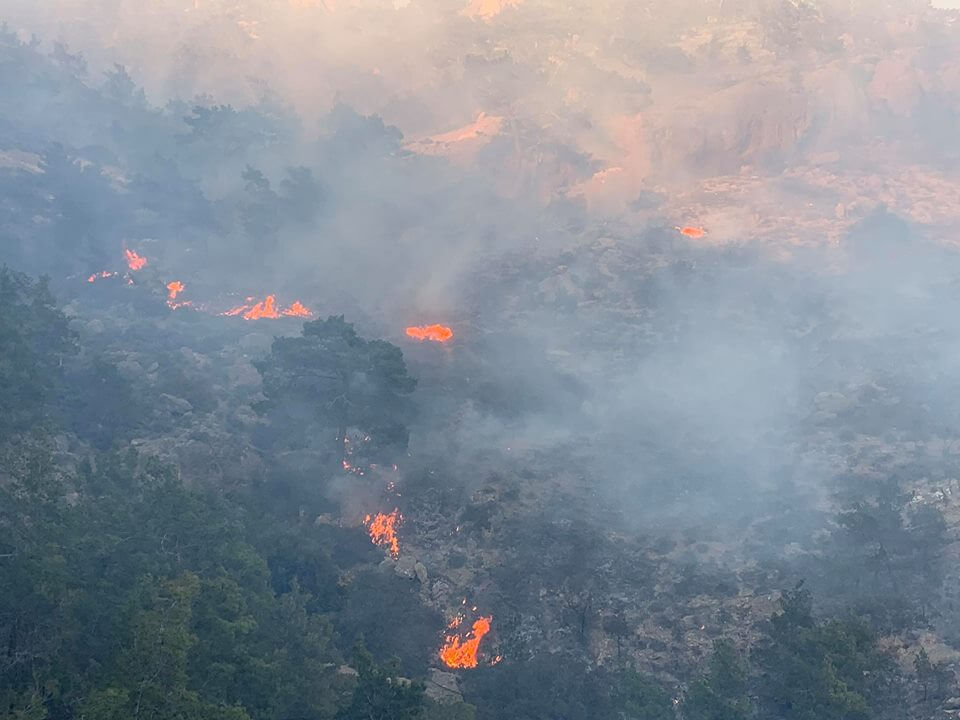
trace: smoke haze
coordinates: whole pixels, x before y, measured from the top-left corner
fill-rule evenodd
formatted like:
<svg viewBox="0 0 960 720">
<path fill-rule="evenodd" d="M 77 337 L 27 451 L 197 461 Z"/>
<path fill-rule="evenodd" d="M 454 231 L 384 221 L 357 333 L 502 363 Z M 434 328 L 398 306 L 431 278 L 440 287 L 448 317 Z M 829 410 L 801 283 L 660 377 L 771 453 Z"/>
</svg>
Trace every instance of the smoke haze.
<svg viewBox="0 0 960 720">
<path fill-rule="evenodd" d="M 746 576 L 768 562 L 781 586 L 805 574 L 817 588 L 830 587 L 823 536 L 836 529 L 846 482 L 912 468 L 910 492 L 924 504 L 952 469 L 915 469 L 949 456 L 960 429 L 960 292 L 958 288 L 960 49 L 953 3 L 790 0 L 625 2 L 379 0 L 6 0 L 0 11 L 0 176 L 3 190 L 0 259 L 31 274 L 48 274 L 80 333 L 133 382 L 158 386 L 173 408 L 182 383 L 194 422 L 137 442 L 186 466 L 199 457 L 223 479 L 271 478 L 264 457 L 277 456 L 277 477 L 314 474 L 326 446 L 305 405 L 282 408 L 293 430 L 258 419 L 272 337 L 300 333 L 296 318 L 248 321 L 223 314 L 273 295 L 280 310 L 299 302 L 315 318 L 342 314 L 364 335 L 400 346 L 418 387 L 410 395 L 409 443 L 395 460 L 409 542 L 438 563 L 463 550 L 482 558 L 497 542 L 490 527 L 522 528 L 521 516 L 576 522 L 631 539 L 652 535 L 689 544 L 660 554 L 687 562 L 695 542 L 727 544 L 702 561 Z M 323 495 L 354 523 L 382 497 L 355 457 L 344 475 L 323 482 Z M 444 502 L 487 508 L 489 497 L 510 507 L 469 537 Z M 508 587 L 490 558 L 473 576 L 477 593 L 504 603 Z M 181 371 L 168 385 L 143 348 L 155 341 Z M 459 603 L 458 570 L 446 568 L 432 602 Z M 404 329 L 437 324 L 453 329 L 450 340 L 414 339 Z M 210 437 L 230 444 L 214 461 L 203 454 Z M 123 264 L 127 248 L 147 258 L 142 269 Z M 944 494 L 943 515 L 952 519 L 956 503 Z M 432 516 L 412 498 L 430 498 Z"/>
</svg>

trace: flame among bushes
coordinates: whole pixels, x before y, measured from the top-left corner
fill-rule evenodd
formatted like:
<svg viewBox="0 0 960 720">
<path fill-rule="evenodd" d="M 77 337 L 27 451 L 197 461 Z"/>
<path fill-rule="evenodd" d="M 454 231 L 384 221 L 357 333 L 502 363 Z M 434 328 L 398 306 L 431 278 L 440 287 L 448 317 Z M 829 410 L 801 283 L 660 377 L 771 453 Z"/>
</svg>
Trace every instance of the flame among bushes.
<svg viewBox="0 0 960 720">
<path fill-rule="evenodd" d="M 458 632 L 446 635 L 444 644 L 439 653 L 439 657 L 447 667 L 456 669 L 475 668 L 478 664 L 478 654 L 480 643 L 489 632 L 491 628 L 492 616 L 478 618 L 472 625 L 471 631 L 463 639 Z M 460 628 L 463 618 L 458 616 L 447 628 L 455 631 Z M 494 662 L 500 661 L 498 656 Z"/>
<path fill-rule="evenodd" d="M 368 533 L 373 543 L 380 546 L 388 547 L 393 557 L 399 557 L 399 545 L 396 534 L 396 528 L 402 521 L 402 517 L 396 508 L 390 514 L 379 513 L 375 516 L 367 515 L 364 520 L 364 524 L 368 526 Z"/>
<path fill-rule="evenodd" d="M 253 297 L 247 297 L 244 304 L 219 313 L 223 316 L 242 316 L 245 320 L 274 319 L 284 317 L 310 318 L 313 312 L 298 299 L 285 308 L 278 306 L 275 294 L 270 294 L 260 301 Z M 192 301 L 177 301 L 178 296 L 187 288 L 182 281 L 171 281 L 165 286 L 168 294 L 167 305 L 172 309 L 194 306 Z M 148 264 L 147 259 L 131 249 L 124 249 L 124 256 L 130 272 L 139 271 Z M 86 279 L 89 284 L 102 279 L 118 276 L 122 273 L 104 270 L 91 275 Z M 130 273 L 123 273 L 129 285 L 134 284 Z"/>
<path fill-rule="evenodd" d="M 282 309 L 278 308 L 275 295 L 271 294 L 266 296 L 262 301 L 256 303 L 253 297 L 247 298 L 246 304 L 225 311 L 220 315 L 229 316 L 241 315 L 245 320 L 268 319 L 276 319 L 282 317 L 312 317 L 312 312 L 298 300 L 293 303 L 288 307 Z"/>
</svg>

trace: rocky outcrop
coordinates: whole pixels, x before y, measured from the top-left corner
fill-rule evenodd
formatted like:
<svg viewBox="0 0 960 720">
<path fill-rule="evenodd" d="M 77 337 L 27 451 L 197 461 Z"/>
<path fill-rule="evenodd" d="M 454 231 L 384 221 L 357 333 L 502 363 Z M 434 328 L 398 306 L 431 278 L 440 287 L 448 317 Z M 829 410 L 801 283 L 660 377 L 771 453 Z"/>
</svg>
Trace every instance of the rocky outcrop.
<svg viewBox="0 0 960 720">
<path fill-rule="evenodd" d="M 914 67 L 909 54 L 899 52 L 892 56 L 882 59 L 877 63 L 873 77 L 868 87 L 869 94 L 872 99 L 883 104 L 891 112 L 901 117 L 908 117 L 914 113 L 930 82 Z"/>
<path fill-rule="evenodd" d="M 426 692 L 427 696 L 440 703 L 446 703 L 463 702 L 463 697 L 459 687 L 459 679 L 455 674 L 443 671 L 432 667 L 426 685 Z"/>
</svg>

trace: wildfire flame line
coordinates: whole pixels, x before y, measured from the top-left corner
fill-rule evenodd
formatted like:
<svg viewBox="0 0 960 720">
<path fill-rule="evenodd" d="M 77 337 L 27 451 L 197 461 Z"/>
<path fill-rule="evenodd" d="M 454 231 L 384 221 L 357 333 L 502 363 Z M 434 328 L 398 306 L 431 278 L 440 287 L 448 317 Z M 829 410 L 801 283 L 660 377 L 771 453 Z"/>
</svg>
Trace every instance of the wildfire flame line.
<svg viewBox="0 0 960 720">
<path fill-rule="evenodd" d="M 450 340 L 453 336 L 453 332 L 451 328 L 437 324 L 426 326 L 412 326 L 406 328 L 406 335 L 421 342 L 425 340 L 442 343 Z"/>
<path fill-rule="evenodd" d="M 270 293 L 261 302 L 254 302 L 255 298 L 247 298 L 246 304 L 232 308 L 220 314 L 224 316 L 242 316 L 245 320 L 268 319 L 276 319 L 282 317 L 312 317 L 312 312 L 298 300 L 286 308 L 279 309 L 276 302 L 276 296 Z"/>
<path fill-rule="evenodd" d="M 247 297 L 245 304 L 220 313 L 221 316 L 234 316 L 241 315 L 245 320 L 272 319 L 283 317 L 296 317 L 309 318 L 314 314 L 298 299 L 286 308 L 278 307 L 275 295 L 271 294 L 258 303 L 254 297 Z M 167 304 L 172 310 L 194 305 L 192 301 L 178 302 L 177 298 L 187 287 L 180 281 L 172 281 L 165 285 L 168 293 Z M 137 272 L 148 265 L 148 260 L 133 250 L 125 248 L 123 252 L 126 263 L 131 272 Z M 118 276 L 118 272 L 104 270 L 92 274 L 86 279 L 89 284 L 98 280 Z M 125 273 L 128 284 L 133 286 L 134 282 L 129 273 Z"/>
<path fill-rule="evenodd" d="M 682 234 L 691 238 L 700 238 L 707 234 L 706 232 L 702 227 L 688 226 L 674 228 Z"/>
<path fill-rule="evenodd" d="M 249 320 L 253 319 L 276 318 L 280 316 L 276 308 L 276 301 L 274 295 L 269 295 L 261 302 L 257 303 L 244 314 L 243 318 Z"/>
</svg>

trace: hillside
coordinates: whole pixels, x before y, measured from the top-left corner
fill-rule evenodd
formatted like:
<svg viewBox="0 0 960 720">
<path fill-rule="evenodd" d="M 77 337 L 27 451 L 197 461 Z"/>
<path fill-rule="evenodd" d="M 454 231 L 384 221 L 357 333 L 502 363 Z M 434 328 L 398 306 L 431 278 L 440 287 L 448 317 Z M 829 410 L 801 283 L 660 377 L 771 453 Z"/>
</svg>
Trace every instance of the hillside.
<svg viewBox="0 0 960 720">
<path fill-rule="evenodd" d="M 953 128 L 960 92 L 956 14 L 917 3 L 707 2 L 643 3 L 473 2 L 459 9 L 433 2 L 151 3 L 146 18 L 120 0 L 109 17 L 80 0 L 41 5 L 13 2 L 0 37 L 0 550 L 0 714 L 14 718 L 360 718 L 675 719 L 944 718 L 958 715 L 959 406 L 956 221 L 960 199 Z"/>
</svg>

